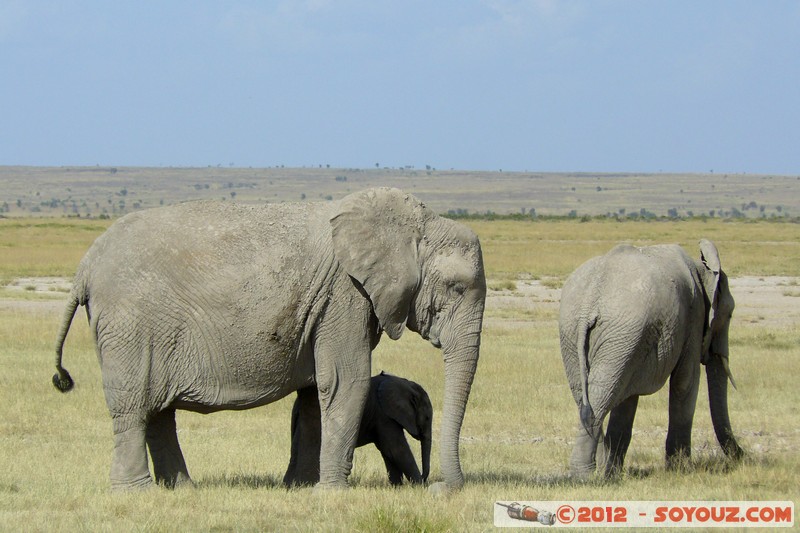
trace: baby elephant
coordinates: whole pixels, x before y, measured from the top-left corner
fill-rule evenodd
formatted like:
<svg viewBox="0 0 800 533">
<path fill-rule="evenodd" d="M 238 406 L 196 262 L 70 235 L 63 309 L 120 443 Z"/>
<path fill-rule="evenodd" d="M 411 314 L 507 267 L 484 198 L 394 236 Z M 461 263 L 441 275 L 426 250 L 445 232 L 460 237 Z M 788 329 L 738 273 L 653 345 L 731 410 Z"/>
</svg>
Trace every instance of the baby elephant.
<svg viewBox="0 0 800 533">
<path fill-rule="evenodd" d="M 680 456 L 689 457 L 691 449 L 691 433 L 702 363 L 706 368 L 711 415 L 717 439 L 726 455 L 737 458 L 744 454 L 733 436 L 727 407 L 727 379 L 733 382 L 728 363 L 728 330 L 734 304 L 715 244 L 707 240 L 700 240 L 701 260 L 692 260 L 678 245 L 659 245 L 640 248 L 627 245 L 617 246 L 605 255 L 591 259 L 576 270 L 566 281 L 562 291 L 559 323 L 562 358 L 572 393 L 579 409 L 581 423 L 570 461 L 572 471 L 586 476 L 595 470 L 598 446 L 602 441 L 605 476 L 621 471 L 630 439 L 639 396 L 651 394 L 661 389 L 669 377 L 669 416 L 666 452 L 667 465 L 672 467 Z M 602 430 L 604 418 L 610 413 L 605 437 Z"/>
<path fill-rule="evenodd" d="M 356 444 L 357 448 L 373 442 L 383 456 L 391 485 L 401 485 L 404 474 L 411 483 L 421 483 L 427 480 L 430 467 L 433 410 L 427 392 L 415 382 L 382 372 L 372 378 Z M 310 387 L 299 390 L 292 412 L 291 431 L 291 459 L 283 481 L 286 486 L 313 484 L 320 480 L 320 437 L 321 433 L 319 404 L 316 387 Z M 422 475 L 419 470 L 404 433 L 404 428 L 413 437 L 421 442 Z"/>
</svg>

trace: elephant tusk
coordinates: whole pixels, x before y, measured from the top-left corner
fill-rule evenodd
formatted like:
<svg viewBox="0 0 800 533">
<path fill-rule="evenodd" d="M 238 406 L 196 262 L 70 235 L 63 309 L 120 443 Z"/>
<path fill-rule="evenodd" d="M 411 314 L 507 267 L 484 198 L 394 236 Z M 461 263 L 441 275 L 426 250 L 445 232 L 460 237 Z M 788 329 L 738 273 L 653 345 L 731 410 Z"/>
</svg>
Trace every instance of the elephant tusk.
<svg viewBox="0 0 800 533">
<path fill-rule="evenodd" d="M 729 365 L 729 361 L 728 357 L 724 356 L 719 356 L 722 362 L 723 367 L 734 389 L 738 391 L 736 384 L 731 372 Z"/>
</svg>

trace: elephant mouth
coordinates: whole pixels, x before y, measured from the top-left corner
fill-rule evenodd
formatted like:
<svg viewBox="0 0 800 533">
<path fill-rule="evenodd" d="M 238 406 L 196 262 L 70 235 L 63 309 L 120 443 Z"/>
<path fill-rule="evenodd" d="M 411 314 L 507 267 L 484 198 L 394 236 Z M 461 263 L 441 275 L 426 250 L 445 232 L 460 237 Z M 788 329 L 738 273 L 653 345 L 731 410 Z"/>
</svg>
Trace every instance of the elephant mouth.
<svg viewBox="0 0 800 533">
<path fill-rule="evenodd" d="M 409 317 L 407 325 L 412 331 L 416 331 L 422 338 L 430 342 L 435 347 L 439 349 L 441 348 L 441 342 L 437 331 L 435 331 L 434 325 L 435 317 L 428 311 L 426 316 L 423 320 L 419 320 L 417 313 L 412 313 Z"/>
</svg>

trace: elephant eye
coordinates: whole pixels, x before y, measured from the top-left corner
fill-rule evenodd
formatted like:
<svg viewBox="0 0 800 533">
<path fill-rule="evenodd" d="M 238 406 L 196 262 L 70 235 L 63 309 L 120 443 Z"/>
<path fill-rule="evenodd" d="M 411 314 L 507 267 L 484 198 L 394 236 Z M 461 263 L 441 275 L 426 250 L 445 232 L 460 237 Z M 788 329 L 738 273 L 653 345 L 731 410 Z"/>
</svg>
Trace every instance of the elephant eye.
<svg viewBox="0 0 800 533">
<path fill-rule="evenodd" d="M 460 282 L 455 282 L 451 287 L 453 291 L 460 295 L 463 295 L 466 290 L 466 285 Z"/>
</svg>

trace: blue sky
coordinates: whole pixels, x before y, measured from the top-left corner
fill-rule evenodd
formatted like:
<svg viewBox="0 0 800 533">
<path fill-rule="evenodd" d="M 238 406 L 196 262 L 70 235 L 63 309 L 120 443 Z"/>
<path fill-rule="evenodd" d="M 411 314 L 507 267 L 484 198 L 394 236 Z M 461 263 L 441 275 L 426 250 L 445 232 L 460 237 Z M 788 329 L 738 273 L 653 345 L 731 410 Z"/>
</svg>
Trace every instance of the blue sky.
<svg viewBox="0 0 800 533">
<path fill-rule="evenodd" d="M 0 0 L 0 165 L 275 166 L 363 167 L 412 165 L 475 170 L 800 173 L 800 1 L 682 1 L 429 0 L 185 1 L 76 1 Z"/>
</svg>

